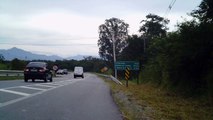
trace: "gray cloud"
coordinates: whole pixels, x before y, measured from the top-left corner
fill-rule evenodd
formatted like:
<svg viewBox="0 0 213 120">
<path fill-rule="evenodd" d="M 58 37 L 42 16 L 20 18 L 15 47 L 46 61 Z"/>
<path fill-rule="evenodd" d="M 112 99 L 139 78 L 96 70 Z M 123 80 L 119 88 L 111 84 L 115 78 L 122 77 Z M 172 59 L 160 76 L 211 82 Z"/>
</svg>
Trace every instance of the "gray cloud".
<svg viewBox="0 0 213 120">
<path fill-rule="evenodd" d="M 139 29 L 139 22 L 144 19 L 147 14 L 152 13 L 160 15 L 164 15 L 171 1 L 172 0 L 0 0 L 0 47 L 11 46 L 17 45 L 26 49 L 32 50 L 37 49 L 46 52 L 50 52 L 59 54 L 63 51 L 64 55 L 79 53 L 97 54 L 98 49 L 96 43 L 97 43 L 98 29 L 98 25 L 103 21 L 112 17 L 117 17 L 122 19 L 130 25 L 131 30 L 134 29 L 133 33 Z M 179 17 L 185 15 L 190 12 L 198 6 L 201 0 L 177 0 L 170 12 L 168 17 L 172 20 L 173 24 L 178 21 Z M 42 18 L 37 16 L 55 12 L 59 12 L 55 15 L 62 15 L 58 13 L 66 14 L 63 19 L 68 19 L 69 21 L 59 19 L 59 22 L 57 21 L 50 20 L 46 17 L 46 21 Z M 35 19 L 33 23 L 35 22 L 36 26 L 31 26 L 26 23 L 33 20 L 31 19 Z M 44 27 L 48 21 L 49 23 L 47 27 L 52 26 L 48 29 L 44 29 L 39 27 Z M 69 29 L 62 30 L 63 28 L 68 26 Z M 62 34 L 65 30 L 69 32 Z M 73 50 L 70 50 L 70 46 L 72 46 Z M 46 46 L 50 46 L 47 50 Z"/>
<path fill-rule="evenodd" d="M 15 14 L 31 14 L 37 12 L 42 12 L 42 10 L 51 9 L 64 9 L 72 11 L 80 14 L 93 15 L 109 15 L 124 14 L 128 12 L 136 12 L 141 11 L 139 12 L 158 13 L 164 13 L 168 7 L 171 1 L 172 0 L 1 0 L 0 3 L 0 13 Z M 183 12 L 191 10 L 195 8 L 199 4 L 201 0 L 177 0 L 172 10 L 174 12 Z"/>
</svg>

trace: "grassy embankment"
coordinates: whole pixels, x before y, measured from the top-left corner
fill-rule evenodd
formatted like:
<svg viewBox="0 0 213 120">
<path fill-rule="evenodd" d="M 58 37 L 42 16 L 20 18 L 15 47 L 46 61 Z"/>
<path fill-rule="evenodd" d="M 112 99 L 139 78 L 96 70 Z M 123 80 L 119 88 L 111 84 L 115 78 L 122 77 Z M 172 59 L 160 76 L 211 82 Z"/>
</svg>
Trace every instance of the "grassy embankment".
<svg viewBox="0 0 213 120">
<path fill-rule="evenodd" d="M 203 97 L 204 98 L 185 98 L 183 97 L 170 92 L 159 88 L 160 87 L 156 87 L 151 84 L 142 84 L 138 85 L 133 82 L 129 82 L 129 87 L 127 88 L 126 89 L 125 84 L 122 86 L 116 84 L 111 81 L 104 78 L 111 88 L 113 97 L 114 97 L 115 101 L 118 105 L 124 117 L 124 119 L 129 120 L 139 120 L 143 119 L 160 120 L 213 120 L 213 105 L 209 103 L 209 101 Z"/>
</svg>

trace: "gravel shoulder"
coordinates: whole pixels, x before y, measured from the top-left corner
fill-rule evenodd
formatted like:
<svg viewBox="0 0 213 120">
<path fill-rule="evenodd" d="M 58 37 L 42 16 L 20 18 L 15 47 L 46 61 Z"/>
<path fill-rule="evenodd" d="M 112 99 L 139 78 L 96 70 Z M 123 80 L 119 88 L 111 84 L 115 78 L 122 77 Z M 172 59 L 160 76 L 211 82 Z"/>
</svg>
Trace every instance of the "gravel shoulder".
<svg viewBox="0 0 213 120">
<path fill-rule="evenodd" d="M 112 81 L 106 78 L 102 78 L 111 88 L 111 94 L 116 104 L 118 105 L 119 109 L 121 112 L 124 120 L 152 120 L 152 118 L 148 115 L 152 115 L 153 113 L 153 109 L 150 107 L 149 107 L 147 103 L 140 104 L 137 99 L 134 98 L 132 93 L 129 92 L 122 89 L 125 89 L 125 86 L 123 86 L 116 84 Z"/>
</svg>

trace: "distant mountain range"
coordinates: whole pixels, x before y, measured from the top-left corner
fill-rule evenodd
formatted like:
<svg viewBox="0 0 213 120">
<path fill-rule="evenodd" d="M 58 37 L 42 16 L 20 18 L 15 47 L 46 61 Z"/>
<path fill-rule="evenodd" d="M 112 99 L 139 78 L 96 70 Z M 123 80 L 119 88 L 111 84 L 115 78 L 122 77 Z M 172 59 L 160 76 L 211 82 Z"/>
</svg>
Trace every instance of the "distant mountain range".
<svg viewBox="0 0 213 120">
<path fill-rule="evenodd" d="M 63 58 L 59 56 L 55 55 L 50 56 L 37 54 L 27 51 L 14 47 L 12 48 L 7 50 L 1 49 L 0 50 L 0 54 L 4 56 L 5 60 L 14 60 L 12 59 L 17 58 L 21 60 L 49 60 L 53 61 L 58 60 L 62 60 L 64 59 L 69 60 L 73 59 L 74 60 L 80 60 L 85 59 L 83 58 L 88 56 L 79 55 L 66 58 Z"/>
</svg>

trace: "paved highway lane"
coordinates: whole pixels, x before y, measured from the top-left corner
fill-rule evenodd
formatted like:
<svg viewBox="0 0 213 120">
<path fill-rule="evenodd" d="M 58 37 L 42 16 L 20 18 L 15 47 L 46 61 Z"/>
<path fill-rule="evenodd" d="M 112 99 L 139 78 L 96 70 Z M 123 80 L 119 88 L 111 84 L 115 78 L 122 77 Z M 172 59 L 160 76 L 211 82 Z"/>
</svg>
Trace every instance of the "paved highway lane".
<svg viewBox="0 0 213 120">
<path fill-rule="evenodd" d="M 84 79 L 78 78 L 73 80 L 73 75 L 69 74 L 55 79 L 53 83 L 26 83 L 26 86 L 21 85 L 22 90 L 19 90 L 21 86 L 13 86 L 13 88 L 8 88 L 0 89 L 0 97 L 6 97 L 14 95 L 18 95 L 22 97 L 11 101 L 13 102 L 4 101 L 4 103 L 0 104 L 0 119 L 3 120 L 122 120 L 121 115 L 110 94 L 110 90 L 106 84 L 96 76 L 92 74 L 86 74 Z M 8 93 L 11 91 L 18 91 L 18 93 L 27 93 L 22 95 L 14 93 Z"/>
</svg>

